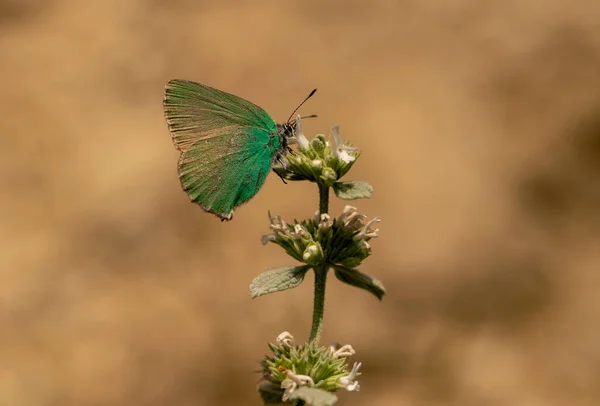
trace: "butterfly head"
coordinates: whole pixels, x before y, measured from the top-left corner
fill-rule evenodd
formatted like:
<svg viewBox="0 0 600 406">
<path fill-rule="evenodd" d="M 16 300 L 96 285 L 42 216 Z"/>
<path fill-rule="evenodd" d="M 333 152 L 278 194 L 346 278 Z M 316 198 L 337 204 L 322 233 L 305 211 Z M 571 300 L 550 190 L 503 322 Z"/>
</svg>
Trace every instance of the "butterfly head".
<svg viewBox="0 0 600 406">
<path fill-rule="evenodd" d="M 282 124 L 277 124 L 277 126 L 278 134 L 283 138 L 281 139 L 286 139 L 294 136 L 296 131 L 297 125 L 297 123 L 295 119 Z"/>
<path fill-rule="evenodd" d="M 289 138 L 296 136 L 298 125 L 298 119 L 292 119 L 282 124 L 277 124 L 277 129 L 281 139 L 282 146 L 282 150 L 289 150 Z M 301 119 L 312 118 L 316 118 L 318 115 L 311 115 L 307 116 L 299 117 Z"/>
</svg>

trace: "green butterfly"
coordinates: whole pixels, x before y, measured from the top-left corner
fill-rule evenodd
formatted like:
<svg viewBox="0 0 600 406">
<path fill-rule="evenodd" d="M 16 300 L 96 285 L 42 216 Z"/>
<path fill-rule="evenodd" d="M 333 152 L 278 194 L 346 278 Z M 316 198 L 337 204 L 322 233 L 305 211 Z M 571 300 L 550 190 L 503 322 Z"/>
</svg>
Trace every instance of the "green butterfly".
<svg viewBox="0 0 600 406">
<path fill-rule="evenodd" d="M 166 120 L 176 148 L 181 152 L 178 165 L 178 171 L 183 190 L 187 193 L 191 201 L 197 203 L 203 210 L 215 214 L 223 221 L 232 219 L 234 209 L 252 198 L 263 185 L 274 162 L 278 161 L 283 164 L 282 156 L 286 151 L 290 151 L 287 138 L 295 136 L 297 121 L 290 119 L 301 105 L 315 93 L 316 89 L 296 108 L 286 123 L 278 124 L 261 108 L 250 102 L 234 95 L 194 82 L 182 80 L 171 80 L 166 84 L 163 104 Z"/>
</svg>

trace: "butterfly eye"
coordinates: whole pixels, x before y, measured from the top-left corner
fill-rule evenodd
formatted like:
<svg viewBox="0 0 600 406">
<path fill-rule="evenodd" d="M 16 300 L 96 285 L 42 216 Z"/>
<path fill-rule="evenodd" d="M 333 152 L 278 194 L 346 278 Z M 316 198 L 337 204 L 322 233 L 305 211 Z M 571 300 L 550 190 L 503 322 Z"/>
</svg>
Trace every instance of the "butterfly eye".
<svg viewBox="0 0 600 406">
<path fill-rule="evenodd" d="M 278 124 L 277 126 L 279 134 L 283 137 L 289 138 L 294 136 L 296 131 L 297 123 L 295 119 L 293 120 L 282 124 Z"/>
<path fill-rule="evenodd" d="M 294 121 L 290 123 L 289 130 L 289 136 L 294 136 L 296 135 L 297 125 L 297 120 L 294 120 Z"/>
</svg>

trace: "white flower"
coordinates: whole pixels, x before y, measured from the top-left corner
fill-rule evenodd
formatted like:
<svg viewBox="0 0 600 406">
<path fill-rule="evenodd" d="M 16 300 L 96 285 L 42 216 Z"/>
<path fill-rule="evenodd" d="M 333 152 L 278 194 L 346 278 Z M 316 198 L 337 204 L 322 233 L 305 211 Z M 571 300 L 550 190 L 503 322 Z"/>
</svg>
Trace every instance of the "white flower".
<svg viewBox="0 0 600 406">
<path fill-rule="evenodd" d="M 360 387 L 358 381 L 355 381 L 356 376 L 359 374 L 358 371 L 362 364 L 355 362 L 351 371 L 348 375 L 339 378 L 339 382 L 346 390 L 351 391 L 359 391 Z"/>
<path fill-rule="evenodd" d="M 288 377 L 282 381 L 280 387 L 285 390 L 282 398 L 284 402 L 288 400 L 290 396 L 297 387 L 309 384 L 312 386 L 314 385 L 314 381 L 310 376 L 302 375 L 298 375 L 294 374 L 291 370 L 287 370 L 286 373 Z"/>
<path fill-rule="evenodd" d="M 277 240 L 278 237 L 282 235 L 290 235 L 289 229 L 285 221 L 280 216 L 272 217 L 270 211 L 268 213 L 270 224 L 270 229 L 273 230 L 273 233 L 264 235 L 260 238 L 263 245 L 266 245 L 268 242 Z"/>
<path fill-rule="evenodd" d="M 308 233 L 306 229 L 300 224 L 295 224 L 294 227 L 294 231 L 290 233 L 291 236 L 296 239 L 306 238 L 308 237 Z"/>
<path fill-rule="evenodd" d="M 346 219 L 346 218 L 352 214 L 357 212 L 358 209 L 356 207 L 348 205 L 346 205 L 338 218 L 338 222 L 343 223 Z"/>
<path fill-rule="evenodd" d="M 290 379 L 284 379 L 281 383 L 280 388 L 284 389 L 284 393 L 282 397 L 282 401 L 285 402 L 288 400 L 292 393 L 296 388 L 297 384 Z"/>
<path fill-rule="evenodd" d="M 367 239 L 379 237 L 378 236 L 379 229 L 371 229 L 372 225 L 381 221 L 379 218 L 375 217 L 375 218 L 368 222 L 366 224 L 362 230 L 355 236 L 355 239 Z"/>
<path fill-rule="evenodd" d="M 339 343 L 335 343 L 330 346 L 330 349 L 333 354 L 333 356 L 337 358 L 342 357 L 347 357 L 351 356 L 355 354 L 355 351 L 351 345 L 347 344 L 343 346 L 340 346 Z"/>
<path fill-rule="evenodd" d="M 289 332 L 285 331 L 279 335 L 276 339 L 276 344 L 280 346 L 290 348 L 294 346 L 294 337 Z"/>
<path fill-rule="evenodd" d="M 270 227 L 274 232 L 275 235 L 281 234 L 286 235 L 290 234 L 289 233 L 289 229 L 286 222 L 281 218 L 281 216 L 272 217 L 270 211 L 268 212 L 270 223 Z"/>
<path fill-rule="evenodd" d="M 290 370 L 288 369 L 286 373 L 289 379 L 290 379 L 300 386 L 311 384 L 308 386 L 313 386 L 314 384 L 313 380 L 310 376 L 304 375 L 298 375 L 294 373 Z"/>
<path fill-rule="evenodd" d="M 342 213 L 338 218 L 338 222 L 340 222 L 344 227 L 353 231 L 360 229 L 363 225 L 363 221 L 367 216 L 360 214 L 356 208 L 350 205 L 346 205 Z"/>
<path fill-rule="evenodd" d="M 295 141 L 298 145 L 299 149 L 304 150 L 308 149 L 309 147 L 309 142 L 305 136 L 304 137 L 301 121 L 301 117 L 299 114 L 296 119 L 296 126 L 294 139 Z"/>
<path fill-rule="evenodd" d="M 318 229 L 319 233 L 324 234 L 328 232 L 331 228 L 333 224 L 333 222 L 330 217 L 327 213 L 324 213 L 320 215 L 320 220 L 318 224 Z"/>
<path fill-rule="evenodd" d="M 268 242 L 275 241 L 277 238 L 278 237 L 274 234 L 266 234 L 261 237 L 261 241 L 262 245 L 266 245 Z"/>
<path fill-rule="evenodd" d="M 332 150 L 334 156 L 347 164 L 353 162 L 356 158 L 355 152 L 359 150 L 357 148 L 348 146 L 343 144 L 341 137 L 339 133 L 339 126 L 333 126 L 331 132 L 333 139 L 333 152 Z"/>
</svg>

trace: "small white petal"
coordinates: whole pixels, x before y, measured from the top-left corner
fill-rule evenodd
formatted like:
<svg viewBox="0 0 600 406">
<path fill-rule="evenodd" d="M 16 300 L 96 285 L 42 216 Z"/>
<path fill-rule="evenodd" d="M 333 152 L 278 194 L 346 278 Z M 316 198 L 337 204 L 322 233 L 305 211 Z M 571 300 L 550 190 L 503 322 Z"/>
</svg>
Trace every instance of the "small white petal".
<svg viewBox="0 0 600 406">
<path fill-rule="evenodd" d="M 351 371 L 348 375 L 344 376 L 339 379 L 339 383 L 344 386 L 346 390 L 351 391 L 358 391 L 360 388 L 358 381 L 354 381 L 362 364 L 355 362 Z"/>
<path fill-rule="evenodd" d="M 308 233 L 306 229 L 300 224 L 295 224 L 294 227 L 294 231 L 291 235 L 295 238 L 298 239 L 303 238 L 308 236 Z"/>
<path fill-rule="evenodd" d="M 275 234 L 266 234 L 261 237 L 261 241 L 262 245 L 266 245 L 268 242 L 275 241 L 277 238 Z"/>
<path fill-rule="evenodd" d="M 270 212 L 269 211 L 270 226 L 271 230 L 273 230 L 275 235 L 289 235 L 289 229 L 286 222 L 280 217 L 282 216 L 274 216 L 276 217 L 271 216 Z"/>
<path fill-rule="evenodd" d="M 296 384 L 301 386 L 304 385 L 310 384 L 310 386 L 314 386 L 314 382 L 313 379 L 309 376 L 305 375 L 301 375 L 293 373 L 289 368 L 286 372 L 288 378 L 295 382 Z"/>
<path fill-rule="evenodd" d="M 382 221 L 377 217 L 373 218 L 373 219 L 366 223 L 365 228 L 369 228 L 374 224 Z"/>
<path fill-rule="evenodd" d="M 285 331 L 279 335 L 276 339 L 276 344 L 282 346 L 290 348 L 294 346 L 294 338 L 291 333 Z"/>
<path fill-rule="evenodd" d="M 326 233 L 330 230 L 333 225 L 333 222 L 330 217 L 327 213 L 323 213 L 325 214 L 321 214 L 319 223 L 318 224 L 318 229 L 321 234 L 325 234 Z"/>
<path fill-rule="evenodd" d="M 337 358 L 342 357 L 347 357 L 351 356 L 355 354 L 355 351 L 351 345 L 347 344 L 343 346 L 333 352 L 333 356 Z"/>
<path fill-rule="evenodd" d="M 360 386 L 358 381 L 354 381 L 354 382 L 346 386 L 346 390 L 349 391 L 358 391 L 360 390 Z"/>
<path fill-rule="evenodd" d="M 338 222 L 342 224 L 345 227 L 351 230 L 357 230 L 363 227 L 362 222 L 367 216 L 360 214 L 356 208 L 350 205 L 346 205 L 342 213 L 338 218 Z"/>
<path fill-rule="evenodd" d="M 347 164 L 355 160 L 356 156 L 349 153 L 351 152 L 355 152 L 359 150 L 356 148 L 343 145 L 341 137 L 339 133 L 339 126 L 332 126 L 331 133 L 333 137 L 333 155 Z"/>
<path fill-rule="evenodd" d="M 379 229 L 371 229 L 372 225 L 381 221 L 378 217 L 375 217 L 375 218 L 366 223 L 366 224 L 362 230 L 354 237 L 357 241 L 359 239 L 364 239 L 377 238 L 379 234 Z"/>
<path fill-rule="evenodd" d="M 363 227 L 363 221 L 366 217 L 366 216 L 356 212 L 354 213 L 353 213 L 349 216 L 348 217 L 344 223 L 344 226 L 348 229 L 355 231 L 358 230 Z"/>
<path fill-rule="evenodd" d="M 315 223 L 319 223 L 320 216 L 320 212 L 318 209 L 315 213 L 313 218 L 314 218 Z"/>
<path fill-rule="evenodd" d="M 341 137 L 339 133 L 339 126 L 333 126 L 331 129 L 331 133 L 333 137 L 333 147 L 334 151 L 337 151 L 342 145 L 342 141 Z"/>
<path fill-rule="evenodd" d="M 309 147 L 309 142 L 305 136 L 304 137 L 301 120 L 301 116 L 299 115 L 298 114 L 296 121 L 295 139 L 297 144 L 298 144 L 299 149 L 304 150 L 308 149 Z"/>
<path fill-rule="evenodd" d="M 357 212 L 358 209 L 354 206 L 346 205 L 338 218 L 338 222 L 343 224 L 350 215 Z"/>
<path fill-rule="evenodd" d="M 346 150 L 342 149 L 340 149 L 338 155 L 339 159 L 348 164 L 349 163 L 355 160 L 355 157 L 349 154 Z"/>
<path fill-rule="evenodd" d="M 281 383 L 280 388 L 284 389 L 284 393 L 282 397 L 282 399 L 284 402 L 288 400 L 290 396 L 293 392 L 296 389 L 297 385 L 295 382 L 290 379 L 284 379 Z"/>
</svg>

